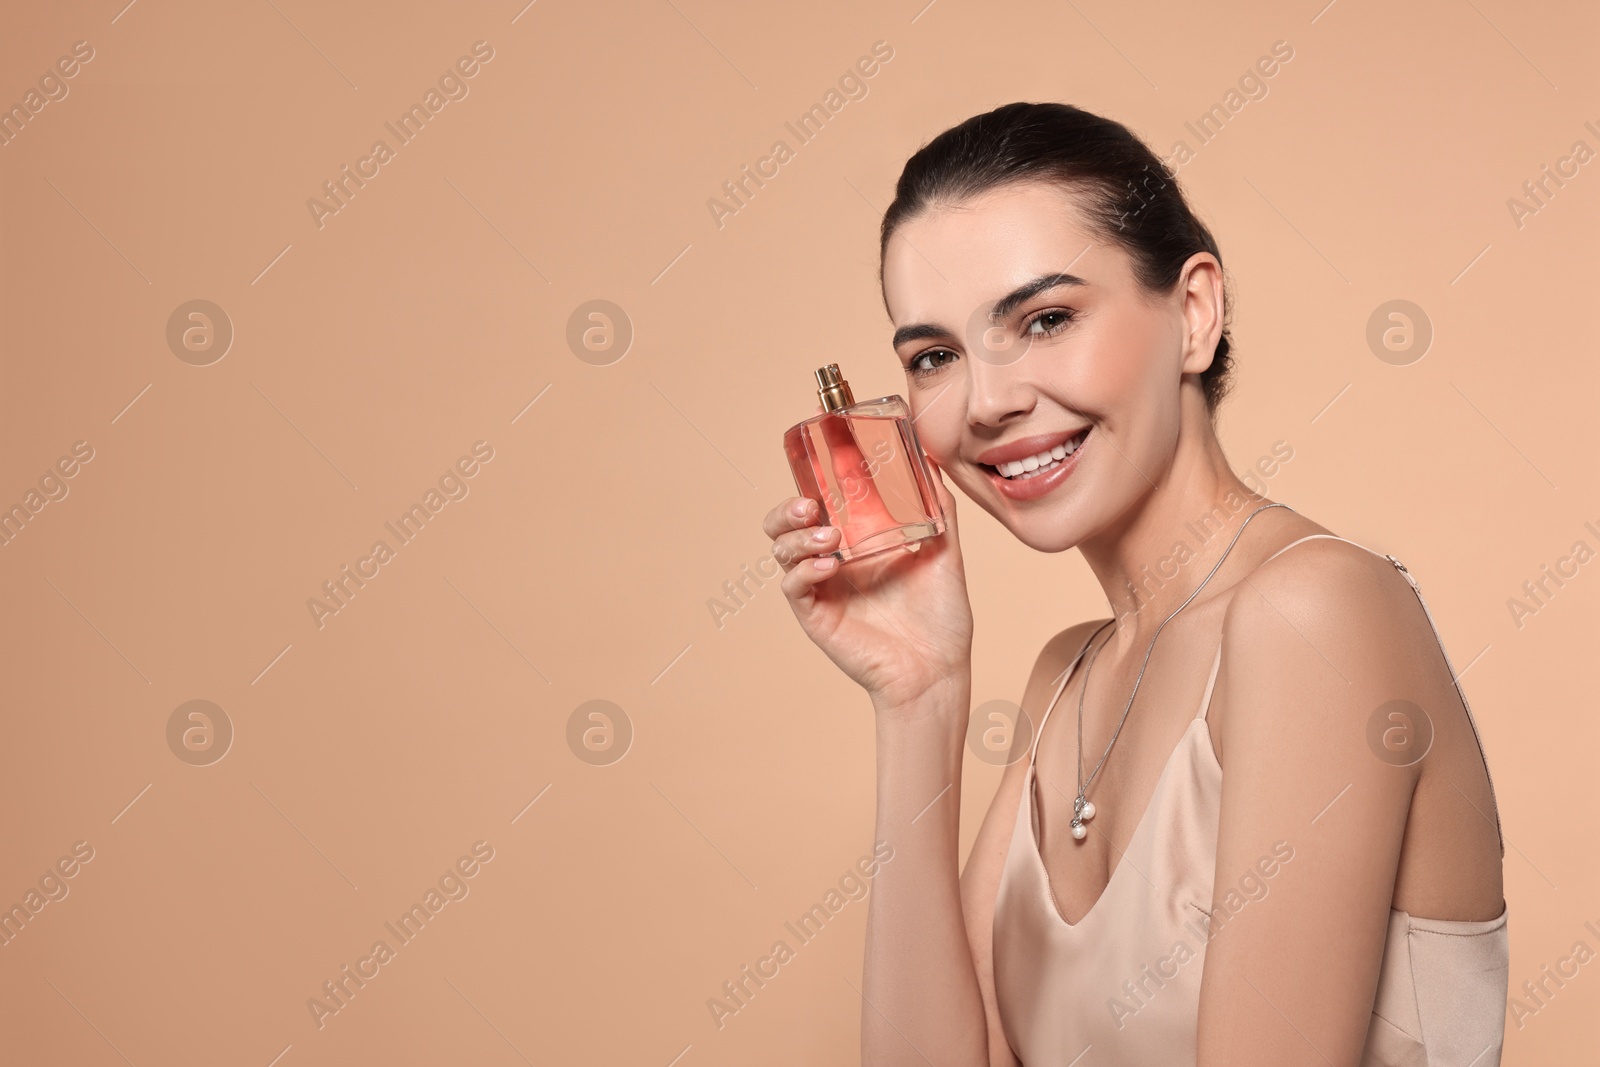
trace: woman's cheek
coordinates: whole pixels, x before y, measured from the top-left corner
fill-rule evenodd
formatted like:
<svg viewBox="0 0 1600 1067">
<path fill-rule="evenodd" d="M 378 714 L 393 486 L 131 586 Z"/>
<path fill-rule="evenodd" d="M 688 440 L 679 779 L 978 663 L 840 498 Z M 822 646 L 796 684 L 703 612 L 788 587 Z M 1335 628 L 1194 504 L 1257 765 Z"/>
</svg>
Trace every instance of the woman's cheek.
<svg viewBox="0 0 1600 1067">
<path fill-rule="evenodd" d="M 923 404 L 920 409 L 912 411 L 912 423 L 919 443 L 924 453 L 941 467 L 948 467 L 948 463 L 957 453 L 960 441 L 960 426 L 947 426 L 948 416 L 943 409 L 954 399 L 947 395 L 940 397 L 938 405 Z M 959 412 L 960 408 L 952 405 L 950 409 Z"/>
<path fill-rule="evenodd" d="M 1127 398 L 1149 381 L 1151 340 L 1148 336 L 1148 321 L 1140 316 L 1119 316 L 1109 324 L 1111 329 L 1099 332 L 1089 347 L 1086 358 L 1076 361 L 1077 368 L 1085 372 L 1085 380 L 1079 384 L 1099 403 L 1113 402 L 1118 398 Z"/>
<path fill-rule="evenodd" d="M 932 446 L 923 447 L 939 466 L 944 469 L 951 469 L 959 466 L 961 462 L 960 450 L 962 438 L 962 427 L 958 425 L 935 435 L 936 439 Z"/>
</svg>

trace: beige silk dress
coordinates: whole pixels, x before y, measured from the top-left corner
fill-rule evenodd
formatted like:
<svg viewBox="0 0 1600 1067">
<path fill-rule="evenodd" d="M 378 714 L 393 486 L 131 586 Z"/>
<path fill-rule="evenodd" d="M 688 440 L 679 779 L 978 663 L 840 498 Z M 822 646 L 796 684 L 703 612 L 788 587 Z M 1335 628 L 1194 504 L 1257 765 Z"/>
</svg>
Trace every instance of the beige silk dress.
<svg viewBox="0 0 1600 1067">
<path fill-rule="evenodd" d="M 1030 747 L 1024 788 L 995 903 L 993 933 L 994 982 L 1003 1031 L 1025 1067 L 1191 1067 L 1196 1063 L 1199 996 L 1206 943 L 1221 927 L 1210 923 L 1222 777 L 1205 720 L 1222 655 L 1219 645 L 1200 706 L 1162 770 L 1151 799 L 1100 898 L 1078 923 L 1067 923 L 1056 908 L 1040 851 L 1034 756 L 1043 727 L 1084 652 L 1082 648 L 1067 669 Z M 1391 909 L 1381 969 L 1361 1067 L 1497 1067 L 1500 1061 L 1509 974 L 1507 915 L 1481 922 L 1426 919 Z M 1412 585 L 1438 641 L 1438 631 L 1415 580 L 1398 560 L 1384 555 Z"/>
</svg>

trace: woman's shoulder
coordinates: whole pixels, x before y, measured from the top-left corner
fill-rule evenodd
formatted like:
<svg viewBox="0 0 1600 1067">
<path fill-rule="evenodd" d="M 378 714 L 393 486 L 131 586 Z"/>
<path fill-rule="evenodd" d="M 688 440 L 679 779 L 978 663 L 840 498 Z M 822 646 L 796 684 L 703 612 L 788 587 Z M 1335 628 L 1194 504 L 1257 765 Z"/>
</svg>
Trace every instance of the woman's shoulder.
<svg viewBox="0 0 1600 1067">
<path fill-rule="evenodd" d="M 1233 585 L 1224 616 L 1223 636 L 1251 642 L 1304 635 L 1310 630 L 1348 632 L 1353 629 L 1370 633 L 1375 616 L 1383 616 L 1391 622 L 1412 617 L 1403 606 L 1414 597 L 1412 580 L 1389 555 L 1302 518 L 1280 532 L 1249 572 Z"/>
<path fill-rule="evenodd" d="M 1048 638 L 1036 657 L 1025 685 L 1020 708 L 1030 724 L 1029 729 L 1017 729 L 1014 740 L 1017 747 L 1011 754 L 1011 762 L 1015 763 L 1026 751 L 1032 739 L 1032 730 L 1038 727 L 1054 694 L 1074 660 L 1083 652 L 1092 636 L 1110 622 L 1110 617 L 1077 622 Z"/>
<path fill-rule="evenodd" d="M 1293 706 L 1318 707 L 1318 718 L 1339 712 L 1361 718 L 1394 698 L 1418 699 L 1448 692 L 1453 681 L 1427 613 L 1418 604 L 1419 590 L 1412 576 L 1381 550 L 1308 524 L 1315 529 L 1284 530 L 1257 564 L 1232 587 L 1221 624 L 1221 686 L 1226 717 L 1238 728 L 1252 722 L 1262 726 Z"/>
<path fill-rule="evenodd" d="M 1053 690 L 1068 667 L 1083 652 L 1092 636 L 1114 620 L 1107 617 L 1078 622 L 1056 633 L 1046 641 L 1037 656 L 1027 684 L 1027 696 L 1032 697 L 1036 690 Z"/>
</svg>

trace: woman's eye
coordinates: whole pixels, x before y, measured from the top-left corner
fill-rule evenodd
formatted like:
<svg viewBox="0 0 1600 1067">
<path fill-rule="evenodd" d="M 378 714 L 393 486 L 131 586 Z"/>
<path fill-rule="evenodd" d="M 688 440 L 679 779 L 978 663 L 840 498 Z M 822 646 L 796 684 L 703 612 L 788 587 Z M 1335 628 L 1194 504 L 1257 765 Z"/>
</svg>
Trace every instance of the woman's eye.
<svg viewBox="0 0 1600 1067">
<path fill-rule="evenodd" d="M 907 365 L 907 369 L 913 376 L 920 377 L 929 375 L 934 373 L 949 361 L 956 358 L 954 353 L 945 349 L 934 349 L 919 354 L 911 359 Z"/>
<path fill-rule="evenodd" d="M 1024 333 L 1031 336 L 1050 335 L 1060 330 L 1072 320 L 1072 312 L 1065 309 L 1050 309 L 1040 313 L 1030 320 L 1025 328 Z"/>
</svg>

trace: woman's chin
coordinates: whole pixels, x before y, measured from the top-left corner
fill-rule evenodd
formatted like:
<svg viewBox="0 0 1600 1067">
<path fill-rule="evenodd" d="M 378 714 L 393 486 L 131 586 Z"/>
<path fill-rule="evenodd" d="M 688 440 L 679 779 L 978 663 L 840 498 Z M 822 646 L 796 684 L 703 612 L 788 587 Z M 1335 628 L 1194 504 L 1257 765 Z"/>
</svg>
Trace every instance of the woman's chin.
<svg viewBox="0 0 1600 1067">
<path fill-rule="evenodd" d="M 1006 510 L 1006 502 L 998 502 L 997 506 L 985 508 L 1014 538 L 1034 551 L 1045 553 L 1060 553 L 1078 547 L 1082 539 L 1077 524 L 1062 520 L 1052 521 L 1046 515 L 1031 515 L 1021 520 L 1013 511 Z"/>
<path fill-rule="evenodd" d="M 1016 538 L 1033 550 L 1044 553 L 1058 553 L 1067 551 L 1078 546 L 1079 540 L 1073 537 L 1063 536 L 1062 531 L 1058 528 L 1050 530 L 1011 530 Z"/>
</svg>

